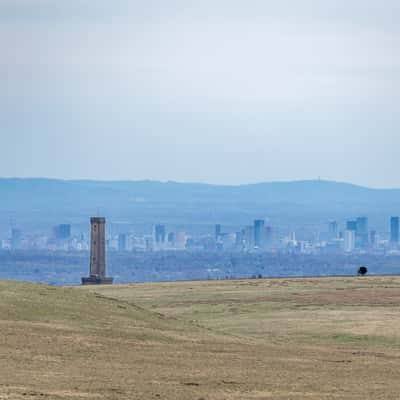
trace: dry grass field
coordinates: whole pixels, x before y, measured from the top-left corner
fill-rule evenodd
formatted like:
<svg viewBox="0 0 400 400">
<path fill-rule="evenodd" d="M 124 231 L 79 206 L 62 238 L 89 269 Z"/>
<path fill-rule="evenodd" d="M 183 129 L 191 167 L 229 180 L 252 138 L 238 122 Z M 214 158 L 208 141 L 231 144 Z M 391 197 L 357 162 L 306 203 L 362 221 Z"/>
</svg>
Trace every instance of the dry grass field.
<svg viewBox="0 0 400 400">
<path fill-rule="evenodd" d="M 112 286 L 62 288 L 11 282 L 0 282 L 0 399 L 129 399 L 212 400 L 311 399 L 400 399 L 400 277 L 355 277 L 348 278 L 289 279 L 166 283 Z"/>
</svg>

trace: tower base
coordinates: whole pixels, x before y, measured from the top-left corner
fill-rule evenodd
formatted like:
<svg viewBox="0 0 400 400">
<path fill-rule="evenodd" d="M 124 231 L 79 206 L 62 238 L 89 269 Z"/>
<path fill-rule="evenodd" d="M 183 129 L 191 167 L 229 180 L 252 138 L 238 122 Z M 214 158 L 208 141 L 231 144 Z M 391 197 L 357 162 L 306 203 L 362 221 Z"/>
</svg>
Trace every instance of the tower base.
<svg viewBox="0 0 400 400">
<path fill-rule="evenodd" d="M 112 284 L 113 282 L 113 278 L 111 277 L 103 277 L 95 276 L 92 276 L 88 277 L 82 277 L 82 285 L 101 285 Z"/>
</svg>

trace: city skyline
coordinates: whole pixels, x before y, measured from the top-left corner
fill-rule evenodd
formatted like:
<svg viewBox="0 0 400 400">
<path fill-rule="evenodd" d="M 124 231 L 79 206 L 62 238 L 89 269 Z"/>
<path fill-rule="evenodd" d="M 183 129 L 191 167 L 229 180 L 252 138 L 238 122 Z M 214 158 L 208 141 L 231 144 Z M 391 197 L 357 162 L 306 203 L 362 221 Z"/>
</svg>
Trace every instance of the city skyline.
<svg viewBox="0 0 400 400">
<path fill-rule="evenodd" d="M 400 216 L 391 216 L 385 231 L 377 231 L 375 227 L 370 227 L 368 215 L 340 221 L 330 220 L 324 224 L 325 228 L 319 228 L 312 232 L 313 239 L 298 238 L 296 234 L 297 229 L 302 230 L 302 225 L 292 230 L 268 223 L 268 219 L 255 219 L 252 225 L 242 226 L 233 231 L 230 225 L 227 232 L 219 222 L 205 234 L 186 232 L 184 224 L 178 227 L 170 224 L 160 223 L 152 223 L 145 233 L 136 231 L 134 222 L 128 230 L 124 224 L 111 223 L 115 228 L 105 231 L 103 222 L 103 234 L 104 244 L 109 250 L 121 252 L 132 251 L 180 251 L 184 250 L 249 252 L 250 251 L 297 252 L 308 254 L 330 253 L 377 252 L 382 254 L 395 252 L 400 254 Z M 0 250 L 15 250 L 86 251 L 90 248 L 84 232 L 78 232 L 80 225 L 76 226 L 72 235 L 72 225 L 64 223 L 52 227 L 52 235 L 25 234 L 22 230 L 14 225 L 9 226 L 11 236 L 7 239 L 0 238 Z M 94 217 L 90 221 L 105 221 L 104 217 Z"/>
</svg>

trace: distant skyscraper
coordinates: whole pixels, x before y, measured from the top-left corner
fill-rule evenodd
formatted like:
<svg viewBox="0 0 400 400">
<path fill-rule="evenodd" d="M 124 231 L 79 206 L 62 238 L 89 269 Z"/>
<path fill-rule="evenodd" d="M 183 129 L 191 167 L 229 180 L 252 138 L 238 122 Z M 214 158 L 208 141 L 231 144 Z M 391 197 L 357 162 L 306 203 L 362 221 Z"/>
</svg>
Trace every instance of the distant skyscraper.
<svg viewBox="0 0 400 400">
<path fill-rule="evenodd" d="M 360 245 L 359 246 L 359 247 L 364 248 L 368 247 L 369 243 L 368 217 L 358 217 L 356 223 L 356 244 Z"/>
<path fill-rule="evenodd" d="M 223 234 L 221 242 L 222 244 L 222 248 L 225 250 L 230 250 L 234 249 L 236 242 L 236 233 L 227 233 Z"/>
<path fill-rule="evenodd" d="M 338 237 L 338 225 L 337 221 L 330 221 L 329 224 L 329 240 L 337 239 Z"/>
<path fill-rule="evenodd" d="M 153 251 L 154 244 L 153 243 L 153 239 L 152 237 L 148 237 L 146 238 L 145 239 L 145 245 L 146 251 Z"/>
<path fill-rule="evenodd" d="M 19 229 L 13 228 L 11 230 L 11 249 L 16 250 L 20 248 L 21 247 L 22 233 Z"/>
<path fill-rule="evenodd" d="M 263 247 L 264 243 L 264 239 L 265 231 L 264 224 L 265 224 L 264 220 L 255 220 L 254 223 L 254 246 L 259 248 Z"/>
<path fill-rule="evenodd" d="M 118 248 L 119 252 L 123 252 L 127 250 L 127 235 L 125 234 L 119 234 L 118 237 Z"/>
<path fill-rule="evenodd" d="M 237 231 L 235 235 L 236 239 L 235 240 L 235 245 L 236 249 L 241 250 L 243 249 L 244 240 L 243 233 L 242 231 Z"/>
<path fill-rule="evenodd" d="M 66 240 L 70 238 L 71 234 L 71 225 L 67 224 L 62 224 L 55 226 L 53 229 L 53 234 L 55 239 L 58 240 Z"/>
<path fill-rule="evenodd" d="M 357 231 L 357 221 L 353 220 L 349 220 L 348 222 L 347 220 L 346 226 L 346 230 L 353 231 Z"/>
<path fill-rule="evenodd" d="M 171 245 L 173 245 L 175 241 L 175 233 L 173 232 L 169 232 L 167 238 L 168 243 Z"/>
<path fill-rule="evenodd" d="M 221 227 L 221 225 L 220 224 L 216 224 L 215 227 L 215 240 L 218 241 L 219 237 L 220 237 L 222 232 Z"/>
<path fill-rule="evenodd" d="M 160 245 L 165 243 L 166 235 L 166 229 L 165 225 L 159 224 L 155 226 L 154 231 L 154 238 L 156 245 Z"/>
<path fill-rule="evenodd" d="M 400 221 L 399 217 L 393 217 L 392 216 L 390 225 L 391 227 L 390 240 L 392 244 L 397 245 L 399 242 L 399 237 Z"/>
<path fill-rule="evenodd" d="M 378 239 L 377 232 L 375 230 L 371 230 L 370 235 L 370 241 L 371 247 L 376 248 L 378 247 Z"/>
<path fill-rule="evenodd" d="M 179 249 L 185 249 L 186 245 L 187 239 L 186 233 L 181 231 L 177 231 L 176 233 L 175 231 L 175 247 Z"/>
<path fill-rule="evenodd" d="M 250 250 L 254 248 L 254 227 L 252 226 L 247 226 L 247 227 L 243 229 L 243 237 L 245 245 L 246 250 Z"/>
<path fill-rule="evenodd" d="M 344 234 L 344 248 L 345 252 L 350 252 L 354 251 L 355 247 L 356 237 L 355 231 L 353 230 L 346 230 Z"/>
<path fill-rule="evenodd" d="M 265 228 L 264 235 L 265 235 L 264 237 L 265 243 L 264 243 L 266 247 L 272 247 L 273 243 L 273 232 L 271 227 L 270 226 L 266 226 Z"/>
</svg>

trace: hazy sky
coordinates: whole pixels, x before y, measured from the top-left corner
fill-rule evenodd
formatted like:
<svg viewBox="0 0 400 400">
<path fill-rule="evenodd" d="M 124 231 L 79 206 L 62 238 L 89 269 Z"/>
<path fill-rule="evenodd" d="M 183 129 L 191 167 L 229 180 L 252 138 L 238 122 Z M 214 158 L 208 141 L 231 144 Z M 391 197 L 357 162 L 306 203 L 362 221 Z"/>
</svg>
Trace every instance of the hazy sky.
<svg viewBox="0 0 400 400">
<path fill-rule="evenodd" d="M 153 179 L 235 184 L 263 181 L 322 178 L 346 181 L 378 187 L 400 187 L 400 0 L 145 0 L 0 0 L 0 175 L 109 179 Z"/>
</svg>

